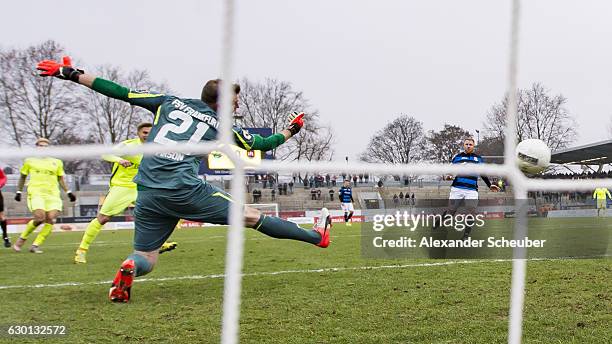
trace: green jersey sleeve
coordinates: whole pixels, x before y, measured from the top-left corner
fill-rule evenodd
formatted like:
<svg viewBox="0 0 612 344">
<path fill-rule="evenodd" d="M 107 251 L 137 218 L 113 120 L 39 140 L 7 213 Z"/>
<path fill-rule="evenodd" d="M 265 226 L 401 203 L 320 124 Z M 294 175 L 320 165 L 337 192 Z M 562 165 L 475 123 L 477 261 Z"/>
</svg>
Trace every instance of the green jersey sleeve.
<svg viewBox="0 0 612 344">
<path fill-rule="evenodd" d="M 165 95 L 147 91 L 135 91 L 110 81 L 99 77 L 94 80 L 91 88 L 95 91 L 112 98 L 125 101 L 133 105 L 142 107 L 154 113 L 158 110 L 158 107 L 169 97 Z"/>
<path fill-rule="evenodd" d="M 237 126 L 233 126 L 232 130 L 234 134 L 234 140 L 237 145 L 242 148 L 248 150 L 254 150 L 267 151 L 272 150 L 276 148 L 285 142 L 285 136 L 279 133 L 267 137 L 263 137 L 257 134 L 251 134 L 245 129 L 241 128 Z"/>
</svg>

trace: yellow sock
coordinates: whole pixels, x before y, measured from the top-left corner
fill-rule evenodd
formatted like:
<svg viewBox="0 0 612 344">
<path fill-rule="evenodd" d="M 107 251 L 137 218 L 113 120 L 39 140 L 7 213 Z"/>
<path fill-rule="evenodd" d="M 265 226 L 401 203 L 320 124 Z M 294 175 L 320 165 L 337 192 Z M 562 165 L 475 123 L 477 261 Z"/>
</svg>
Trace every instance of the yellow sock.
<svg viewBox="0 0 612 344">
<path fill-rule="evenodd" d="M 45 223 L 42 228 L 40 232 L 37 236 L 33 243 L 33 245 L 39 246 L 43 244 L 47 237 L 51 232 L 53 228 L 52 224 Z"/>
<path fill-rule="evenodd" d="M 20 237 L 23 239 L 27 239 L 28 236 L 35 230 L 37 226 L 34 224 L 34 220 L 30 220 L 27 224 L 25 230 L 21 233 Z"/>
<path fill-rule="evenodd" d="M 83 236 L 80 244 L 79 249 L 85 250 L 89 250 L 88 249 L 90 245 L 95 239 L 103 226 L 98 220 L 99 219 L 95 218 L 89 223 Z"/>
</svg>

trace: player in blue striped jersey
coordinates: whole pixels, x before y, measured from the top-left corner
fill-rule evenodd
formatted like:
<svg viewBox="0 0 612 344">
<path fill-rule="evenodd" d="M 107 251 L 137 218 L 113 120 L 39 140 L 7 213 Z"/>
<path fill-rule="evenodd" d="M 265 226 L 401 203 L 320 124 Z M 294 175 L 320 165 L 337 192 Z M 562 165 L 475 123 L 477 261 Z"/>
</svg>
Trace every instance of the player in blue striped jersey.
<svg viewBox="0 0 612 344">
<path fill-rule="evenodd" d="M 354 201 L 352 195 L 352 190 L 350 186 L 350 181 L 345 179 L 342 186 L 339 190 L 339 199 L 341 203 L 341 208 L 344 213 L 344 219 L 347 226 L 352 226 L 351 222 L 350 222 L 354 212 L 354 208 L 353 203 Z"/>
<path fill-rule="evenodd" d="M 459 175 L 454 178 L 451 188 L 449 198 L 449 208 L 443 213 L 442 218 L 448 215 L 453 216 L 464 201 L 469 214 L 475 213 L 478 202 L 478 175 Z M 454 156 L 452 160 L 452 164 L 479 164 L 484 163 L 484 159 L 479 155 L 474 153 L 475 143 L 474 138 L 465 138 L 463 144 L 463 151 Z M 486 176 L 480 176 L 491 191 L 495 192 L 500 191 L 498 187 L 490 182 Z M 471 231 L 471 227 L 467 225 L 464 231 L 463 239 L 468 239 Z M 440 225 L 435 223 L 434 228 Z"/>
</svg>

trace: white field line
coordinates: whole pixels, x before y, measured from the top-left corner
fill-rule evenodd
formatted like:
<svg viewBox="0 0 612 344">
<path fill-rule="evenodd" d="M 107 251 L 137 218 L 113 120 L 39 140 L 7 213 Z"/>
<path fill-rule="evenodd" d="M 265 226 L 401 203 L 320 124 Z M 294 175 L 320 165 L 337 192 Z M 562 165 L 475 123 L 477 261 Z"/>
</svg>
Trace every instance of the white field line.
<svg viewBox="0 0 612 344">
<path fill-rule="evenodd" d="M 314 269 L 294 270 L 286 270 L 266 272 L 243 273 L 241 277 L 277 276 L 276 275 L 293 274 L 324 273 L 350 271 L 366 271 L 375 270 L 398 269 L 460 265 L 488 263 L 511 262 L 513 259 L 495 259 L 493 260 L 473 260 L 451 261 L 428 263 L 420 263 L 397 265 L 363 266 L 351 267 L 335 267 Z M 106 281 L 90 282 L 68 282 L 49 284 L 15 285 L 0 285 L 0 290 L 28 288 L 52 288 L 76 286 L 95 285 L 111 284 L 111 280 Z M 208 275 L 194 275 L 170 277 L 150 278 L 139 278 L 134 281 L 138 283 L 143 282 L 158 282 L 188 280 L 219 279 L 225 278 L 225 274 L 210 274 Z M 566 258 L 536 258 L 526 259 L 529 261 L 551 261 L 573 259 L 582 257 L 568 257 Z"/>
</svg>

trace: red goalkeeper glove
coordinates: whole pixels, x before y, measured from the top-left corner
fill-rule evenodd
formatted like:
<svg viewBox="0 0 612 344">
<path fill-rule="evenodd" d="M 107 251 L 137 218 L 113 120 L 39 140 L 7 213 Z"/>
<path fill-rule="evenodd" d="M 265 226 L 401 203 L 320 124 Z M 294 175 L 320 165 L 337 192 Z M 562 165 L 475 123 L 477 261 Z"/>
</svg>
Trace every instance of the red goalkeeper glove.
<svg viewBox="0 0 612 344">
<path fill-rule="evenodd" d="M 80 75 L 84 73 L 84 71 L 79 69 L 74 68 L 71 63 L 71 58 L 68 56 L 64 56 L 62 59 L 62 63 L 50 60 L 44 60 L 38 63 L 36 68 L 41 71 L 40 76 L 54 76 L 66 80 L 70 80 L 74 82 L 78 82 Z"/>
<path fill-rule="evenodd" d="M 304 121 L 303 118 L 306 114 L 302 112 L 294 112 L 290 114 L 289 114 L 288 118 L 290 122 L 288 127 L 286 128 L 292 135 L 293 136 L 297 134 L 301 129 L 304 125 Z"/>
</svg>

